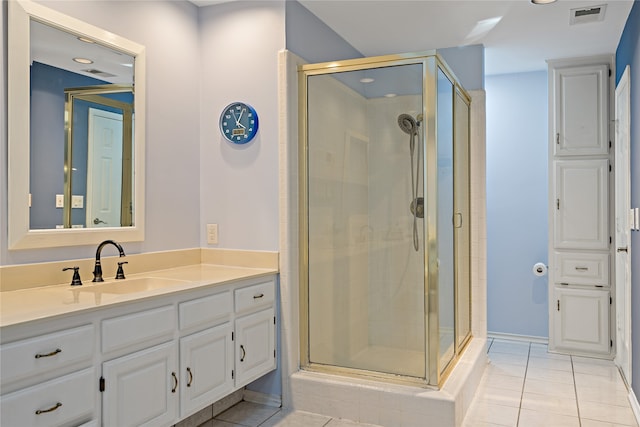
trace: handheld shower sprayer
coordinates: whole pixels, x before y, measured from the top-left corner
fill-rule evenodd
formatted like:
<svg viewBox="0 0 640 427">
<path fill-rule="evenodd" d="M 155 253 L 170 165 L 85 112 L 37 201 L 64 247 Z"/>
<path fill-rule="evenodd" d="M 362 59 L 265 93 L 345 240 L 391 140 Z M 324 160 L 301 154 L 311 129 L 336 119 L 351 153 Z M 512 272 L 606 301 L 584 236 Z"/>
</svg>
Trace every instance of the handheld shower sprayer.
<svg viewBox="0 0 640 427">
<path fill-rule="evenodd" d="M 411 173 L 412 200 L 410 204 L 410 210 L 413 215 L 413 224 L 412 229 L 414 250 L 419 251 L 419 239 L 417 225 L 417 217 L 423 218 L 424 214 L 423 210 L 424 199 L 418 197 L 420 166 L 420 143 L 418 146 L 418 151 L 415 162 L 416 164 L 416 169 L 414 173 L 414 161 L 415 139 L 419 134 L 419 127 L 422 120 L 422 113 L 415 118 L 409 114 L 403 113 L 398 116 L 398 124 L 401 130 L 410 136 Z"/>
</svg>

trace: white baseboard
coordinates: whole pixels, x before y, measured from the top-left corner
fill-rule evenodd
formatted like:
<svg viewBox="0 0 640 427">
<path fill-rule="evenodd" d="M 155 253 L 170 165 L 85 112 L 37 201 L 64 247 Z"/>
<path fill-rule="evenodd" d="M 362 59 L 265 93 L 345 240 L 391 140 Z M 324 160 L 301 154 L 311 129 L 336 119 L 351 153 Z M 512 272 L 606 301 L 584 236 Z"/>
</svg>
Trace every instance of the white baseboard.
<svg viewBox="0 0 640 427">
<path fill-rule="evenodd" d="M 514 334 L 494 332 L 487 332 L 487 338 L 501 339 L 515 341 L 530 342 L 542 344 L 548 344 L 548 338 L 544 337 L 537 336 L 533 336 Z"/>
<path fill-rule="evenodd" d="M 636 420 L 636 422 L 640 424 L 640 405 L 633 390 L 629 386 L 629 390 L 628 399 L 629 401 Z"/>
<path fill-rule="evenodd" d="M 245 389 L 243 396 L 243 400 L 254 403 L 261 404 L 273 407 L 282 407 L 282 399 L 280 395 L 271 394 L 267 394 Z"/>
</svg>

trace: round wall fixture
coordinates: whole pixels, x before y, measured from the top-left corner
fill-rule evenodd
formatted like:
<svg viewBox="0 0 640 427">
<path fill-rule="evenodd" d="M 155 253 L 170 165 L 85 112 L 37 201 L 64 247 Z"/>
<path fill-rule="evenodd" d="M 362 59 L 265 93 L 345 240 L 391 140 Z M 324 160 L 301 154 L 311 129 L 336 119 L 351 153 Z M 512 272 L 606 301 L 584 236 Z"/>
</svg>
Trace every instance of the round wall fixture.
<svg viewBox="0 0 640 427">
<path fill-rule="evenodd" d="M 247 104 L 240 102 L 233 102 L 224 108 L 220 116 L 219 126 L 222 134 L 228 141 L 237 144 L 245 144 L 251 141 L 256 135 L 259 125 L 258 116 L 254 108 Z"/>
</svg>

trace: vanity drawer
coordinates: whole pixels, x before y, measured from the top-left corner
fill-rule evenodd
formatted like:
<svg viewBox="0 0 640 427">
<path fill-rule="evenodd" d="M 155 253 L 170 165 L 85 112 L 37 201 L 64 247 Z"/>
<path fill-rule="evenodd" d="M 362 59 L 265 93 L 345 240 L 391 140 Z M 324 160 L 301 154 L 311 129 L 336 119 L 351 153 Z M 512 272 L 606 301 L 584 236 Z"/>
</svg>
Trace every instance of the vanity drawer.
<svg viewBox="0 0 640 427">
<path fill-rule="evenodd" d="M 564 283 L 572 285 L 589 285 L 609 287 L 609 257 L 608 253 L 578 253 L 556 252 L 555 257 L 556 275 L 555 279 L 556 283 Z"/>
<path fill-rule="evenodd" d="M 175 309 L 173 305 L 169 305 L 153 309 L 139 312 L 104 320 L 102 323 L 102 349 L 103 353 L 124 349 L 134 351 L 172 338 L 176 329 L 176 323 Z"/>
<path fill-rule="evenodd" d="M 181 330 L 193 328 L 199 326 L 207 326 L 223 320 L 229 319 L 233 307 L 232 300 L 232 296 L 230 291 L 226 291 L 221 293 L 200 298 L 184 302 L 179 304 L 179 324 Z"/>
<path fill-rule="evenodd" d="M 93 368 L 90 368 L 5 395 L 0 398 L 0 424 L 4 427 L 13 427 L 30 426 L 37 427 L 44 426 L 77 425 L 90 420 L 95 417 L 98 388 L 97 376 Z"/>
<path fill-rule="evenodd" d="M 242 312 L 263 306 L 272 304 L 275 297 L 275 287 L 273 279 L 235 290 L 235 312 Z"/>
<path fill-rule="evenodd" d="M 0 353 L 2 385 L 3 389 L 10 384 L 31 377 L 44 376 L 50 378 L 61 373 L 65 367 L 71 367 L 75 370 L 88 366 L 92 362 L 95 346 L 94 325 L 86 325 L 75 328 L 43 335 L 28 339 L 5 344 L 0 347 Z"/>
</svg>

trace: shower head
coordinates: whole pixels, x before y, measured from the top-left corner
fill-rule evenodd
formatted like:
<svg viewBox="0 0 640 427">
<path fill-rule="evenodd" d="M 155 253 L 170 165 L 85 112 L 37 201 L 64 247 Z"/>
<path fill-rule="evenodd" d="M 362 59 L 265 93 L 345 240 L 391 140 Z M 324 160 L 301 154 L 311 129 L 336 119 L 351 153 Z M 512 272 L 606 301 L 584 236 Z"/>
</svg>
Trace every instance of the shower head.
<svg viewBox="0 0 640 427">
<path fill-rule="evenodd" d="M 415 119 L 411 115 L 407 114 L 400 114 L 398 117 L 398 124 L 401 130 L 410 135 L 415 135 L 418 131 L 418 125 Z"/>
</svg>

